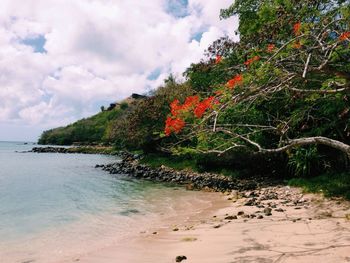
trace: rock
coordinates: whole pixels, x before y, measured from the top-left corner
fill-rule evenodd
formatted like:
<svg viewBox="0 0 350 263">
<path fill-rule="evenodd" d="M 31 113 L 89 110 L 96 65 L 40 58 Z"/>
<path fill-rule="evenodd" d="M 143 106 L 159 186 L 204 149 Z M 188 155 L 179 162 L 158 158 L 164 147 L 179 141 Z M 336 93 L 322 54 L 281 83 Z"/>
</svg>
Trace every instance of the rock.
<svg viewBox="0 0 350 263">
<path fill-rule="evenodd" d="M 219 224 L 217 225 L 216 225 L 212 228 L 219 228 L 223 225 Z"/>
<path fill-rule="evenodd" d="M 257 216 L 257 219 L 261 219 L 265 218 L 261 215 Z"/>
<path fill-rule="evenodd" d="M 275 209 L 276 212 L 284 212 L 284 209 L 280 208 Z"/>
<path fill-rule="evenodd" d="M 268 216 L 272 215 L 271 211 L 272 213 L 272 209 L 268 207 L 264 209 L 264 213 L 267 217 Z"/>
<path fill-rule="evenodd" d="M 235 216 L 228 216 L 223 219 L 227 220 L 231 220 L 238 219 L 237 216 L 233 215 Z"/>
<path fill-rule="evenodd" d="M 159 233 L 158 232 L 154 232 L 151 234 L 155 235 Z"/>
<path fill-rule="evenodd" d="M 244 215 L 244 211 L 240 211 L 236 214 L 239 216 L 240 216 Z"/>
<path fill-rule="evenodd" d="M 177 227 L 172 230 L 174 231 L 179 231 L 179 227 L 178 229 Z"/>
<path fill-rule="evenodd" d="M 183 260 L 187 260 L 187 257 L 183 255 L 179 256 L 177 256 L 175 260 L 177 261 L 175 262 L 182 262 Z"/>
<path fill-rule="evenodd" d="M 252 206 L 257 205 L 256 199 L 254 198 L 250 199 L 243 205 L 248 206 Z"/>
</svg>

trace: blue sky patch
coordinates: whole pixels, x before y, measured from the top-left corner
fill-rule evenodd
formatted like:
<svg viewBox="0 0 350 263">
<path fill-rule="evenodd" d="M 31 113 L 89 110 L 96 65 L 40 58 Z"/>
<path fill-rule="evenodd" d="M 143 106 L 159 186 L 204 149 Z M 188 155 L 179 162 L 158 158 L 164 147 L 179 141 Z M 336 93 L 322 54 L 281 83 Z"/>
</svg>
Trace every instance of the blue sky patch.
<svg viewBox="0 0 350 263">
<path fill-rule="evenodd" d="M 46 39 L 44 35 L 40 35 L 33 37 L 29 37 L 22 40 L 21 43 L 25 45 L 30 46 L 33 48 L 35 53 L 44 53 L 48 52 L 44 49 L 45 42 L 46 44 Z"/>
<path fill-rule="evenodd" d="M 196 32 L 196 33 L 192 35 L 191 39 L 192 40 L 190 41 L 195 40 L 199 42 L 201 41 L 203 34 L 205 31 L 198 31 L 200 32 Z"/>
<path fill-rule="evenodd" d="M 171 14 L 172 15 L 177 18 L 180 18 L 185 17 L 189 15 L 188 6 L 188 0 L 167 0 L 167 4 L 166 9 L 167 13 Z"/>
<path fill-rule="evenodd" d="M 156 69 L 150 73 L 147 77 L 148 80 L 154 80 L 158 79 L 159 75 L 160 77 L 161 72 L 161 68 L 158 68 Z"/>
</svg>

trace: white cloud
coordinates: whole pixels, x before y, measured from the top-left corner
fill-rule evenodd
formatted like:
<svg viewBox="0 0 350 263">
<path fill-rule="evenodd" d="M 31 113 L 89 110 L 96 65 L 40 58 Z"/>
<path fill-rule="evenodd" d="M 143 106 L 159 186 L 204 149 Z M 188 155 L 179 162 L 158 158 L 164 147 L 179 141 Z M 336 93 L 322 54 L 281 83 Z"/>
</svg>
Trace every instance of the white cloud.
<svg viewBox="0 0 350 263">
<path fill-rule="evenodd" d="M 37 137 L 37 127 L 47 128 L 65 124 L 69 122 L 89 115 L 98 110 L 98 104 L 105 103 L 124 98 L 134 92 L 146 92 L 149 87 L 154 88 L 161 84 L 164 78 L 171 72 L 179 76 L 191 63 L 201 60 L 204 51 L 212 41 L 226 34 L 232 36 L 238 24 L 236 18 L 220 21 L 219 10 L 230 5 L 233 0 L 189 0 L 186 11 L 182 0 L 154 0 L 150 1 L 128 0 L 74 0 L 2 0 L 0 12 L 0 123 L 9 128 L 13 122 L 16 126 L 35 127 Z M 47 53 L 35 53 L 35 48 L 24 44 L 22 40 L 43 36 L 46 40 L 44 47 Z M 148 80 L 148 75 L 160 68 L 158 79 Z M 169 6 L 173 6 L 182 10 L 169 11 Z M 176 13 L 185 14 L 176 18 Z"/>
</svg>

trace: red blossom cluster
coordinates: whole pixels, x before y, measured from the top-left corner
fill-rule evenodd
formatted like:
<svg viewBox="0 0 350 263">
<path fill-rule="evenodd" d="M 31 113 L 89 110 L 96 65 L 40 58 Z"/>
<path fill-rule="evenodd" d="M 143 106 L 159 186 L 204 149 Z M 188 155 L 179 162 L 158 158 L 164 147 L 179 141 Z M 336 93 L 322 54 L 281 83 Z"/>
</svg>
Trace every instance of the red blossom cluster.
<svg viewBox="0 0 350 263">
<path fill-rule="evenodd" d="M 172 116 L 167 118 L 165 124 L 165 129 L 164 131 L 166 136 L 170 136 L 172 132 L 178 134 L 185 126 L 185 122 L 179 115 L 179 114 L 193 110 L 194 115 L 198 118 L 201 118 L 204 114 L 206 110 L 213 107 L 213 104 L 218 104 L 219 102 L 213 96 L 205 99 L 201 102 L 198 96 L 189 96 L 181 106 L 180 101 L 176 99 L 170 104 L 171 112 Z"/>
<path fill-rule="evenodd" d="M 275 45 L 273 44 L 268 44 L 267 48 L 267 52 L 270 53 L 272 53 L 274 51 L 275 47 Z"/>
<path fill-rule="evenodd" d="M 231 79 L 226 83 L 226 86 L 230 89 L 232 89 L 238 85 L 240 85 L 243 81 L 243 77 L 240 73 L 239 75 L 237 75 Z"/>
<path fill-rule="evenodd" d="M 197 118 L 201 118 L 207 109 L 212 108 L 215 97 L 212 96 L 208 98 L 203 100 L 202 102 L 198 103 L 198 104 L 194 110 L 194 113 Z"/>
<path fill-rule="evenodd" d="M 175 117 L 178 116 L 179 113 L 183 111 L 189 110 L 191 107 L 196 106 L 199 102 L 199 97 L 197 96 L 190 96 L 188 97 L 187 97 L 184 103 L 184 104 L 181 105 L 179 101 L 180 100 L 175 99 L 170 105 L 171 110 L 171 114 Z"/>
<path fill-rule="evenodd" d="M 297 36 L 301 35 L 300 34 L 301 26 L 301 22 L 297 22 L 299 23 L 294 24 L 293 29 L 294 34 Z"/>
<path fill-rule="evenodd" d="M 258 56 L 254 56 L 253 58 L 249 59 L 248 60 L 243 63 L 248 67 L 254 62 L 260 60 L 260 57 Z"/>
<path fill-rule="evenodd" d="M 350 39 L 350 31 L 349 31 L 342 33 L 339 38 L 339 40 L 343 41 L 348 40 Z"/>
<path fill-rule="evenodd" d="M 165 134 L 166 136 L 170 136 L 172 132 L 176 133 L 176 134 L 180 132 L 183 128 L 185 126 L 185 122 L 182 119 L 178 118 L 173 119 L 172 117 L 168 117 L 166 120 L 165 130 Z"/>
<path fill-rule="evenodd" d="M 222 56 L 218 55 L 216 57 L 215 64 L 219 64 L 222 60 Z"/>
</svg>

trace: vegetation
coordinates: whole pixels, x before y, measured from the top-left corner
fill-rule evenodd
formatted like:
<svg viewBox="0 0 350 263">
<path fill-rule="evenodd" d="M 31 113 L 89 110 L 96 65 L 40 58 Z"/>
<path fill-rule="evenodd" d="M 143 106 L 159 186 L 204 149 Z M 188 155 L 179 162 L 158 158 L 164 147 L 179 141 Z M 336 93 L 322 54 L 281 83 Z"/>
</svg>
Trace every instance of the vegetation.
<svg viewBox="0 0 350 263">
<path fill-rule="evenodd" d="M 121 103 L 119 107 L 111 111 L 104 111 L 90 118 L 79 121 L 66 127 L 44 132 L 39 142 L 46 144 L 71 144 L 75 142 L 92 143 L 112 143 L 117 149 L 140 150 L 149 155 L 143 160 L 153 165 L 166 164 L 175 168 L 190 168 L 196 170 L 214 169 L 228 174 L 285 175 L 299 177 L 292 184 L 304 185 L 308 190 L 322 190 L 330 194 L 337 194 L 338 189 L 348 189 L 349 185 L 344 181 L 348 174 L 350 156 L 350 0 L 345 0 L 237 0 L 230 6 L 220 12 L 223 19 L 237 14 L 240 19 L 239 30 L 240 42 L 236 43 L 226 37 L 217 40 L 208 49 L 203 60 L 190 66 L 184 73 L 185 81 L 180 83 L 171 75 L 161 87 L 144 98 L 128 103 Z M 347 196 L 347 190 L 338 190 Z M 333 182 L 326 186 L 327 179 Z M 334 173 L 340 174 L 335 178 Z"/>
<path fill-rule="evenodd" d="M 311 178 L 294 178 L 289 181 L 289 185 L 298 187 L 302 187 L 304 190 L 308 192 L 321 193 L 328 197 L 333 196 L 339 197 L 343 197 L 350 200 L 350 173 L 344 173 L 336 174 L 332 173 L 328 173 L 322 175 Z"/>
<path fill-rule="evenodd" d="M 189 81 L 198 93 L 182 101 L 175 100 L 170 104 L 171 110 L 166 123 L 165 136 L 179 136 L 179 142 L 169 146 L 173 152 L 180 154 L 192 151 L 206 154 L 215 153 L 222 156 L 244 151 L 263 155 L 276 154 L 285 156 L 285 165 L 292 174 L 305 175 L 339 169 L 347 169 L 350 152 L 350 124 L 349 111 L 350 79 L 349 20 L 350 8 L 349 1 L 333 1 L 319 0 L 297 1 L 293 0 L 285 1 L 237 1 L 221 13 L 222 18 L 230 17 L 233 13 L 240 16 L 239 32 L 242 42 L 235 44 L 226 39 L 218 40 L 208 51 L 209 60 L 191 66 L 186 73 Z"/>
<path fill-rule="evenodd" d="M 67 145 L 71 145 L 75 143 L 82 144 L 90 144 L 107 143 L 109 142 L 106 136 L 106 130 L 110 121 L 118 117 L 122 114 L 122 110 L 116 108 L 110 111 L 103 111 L 89 118 L 83 119 L 76 122 L 67 126 L 54 129 L 43 132 L 38 142 L 40 144 Z"/>
</svg>

